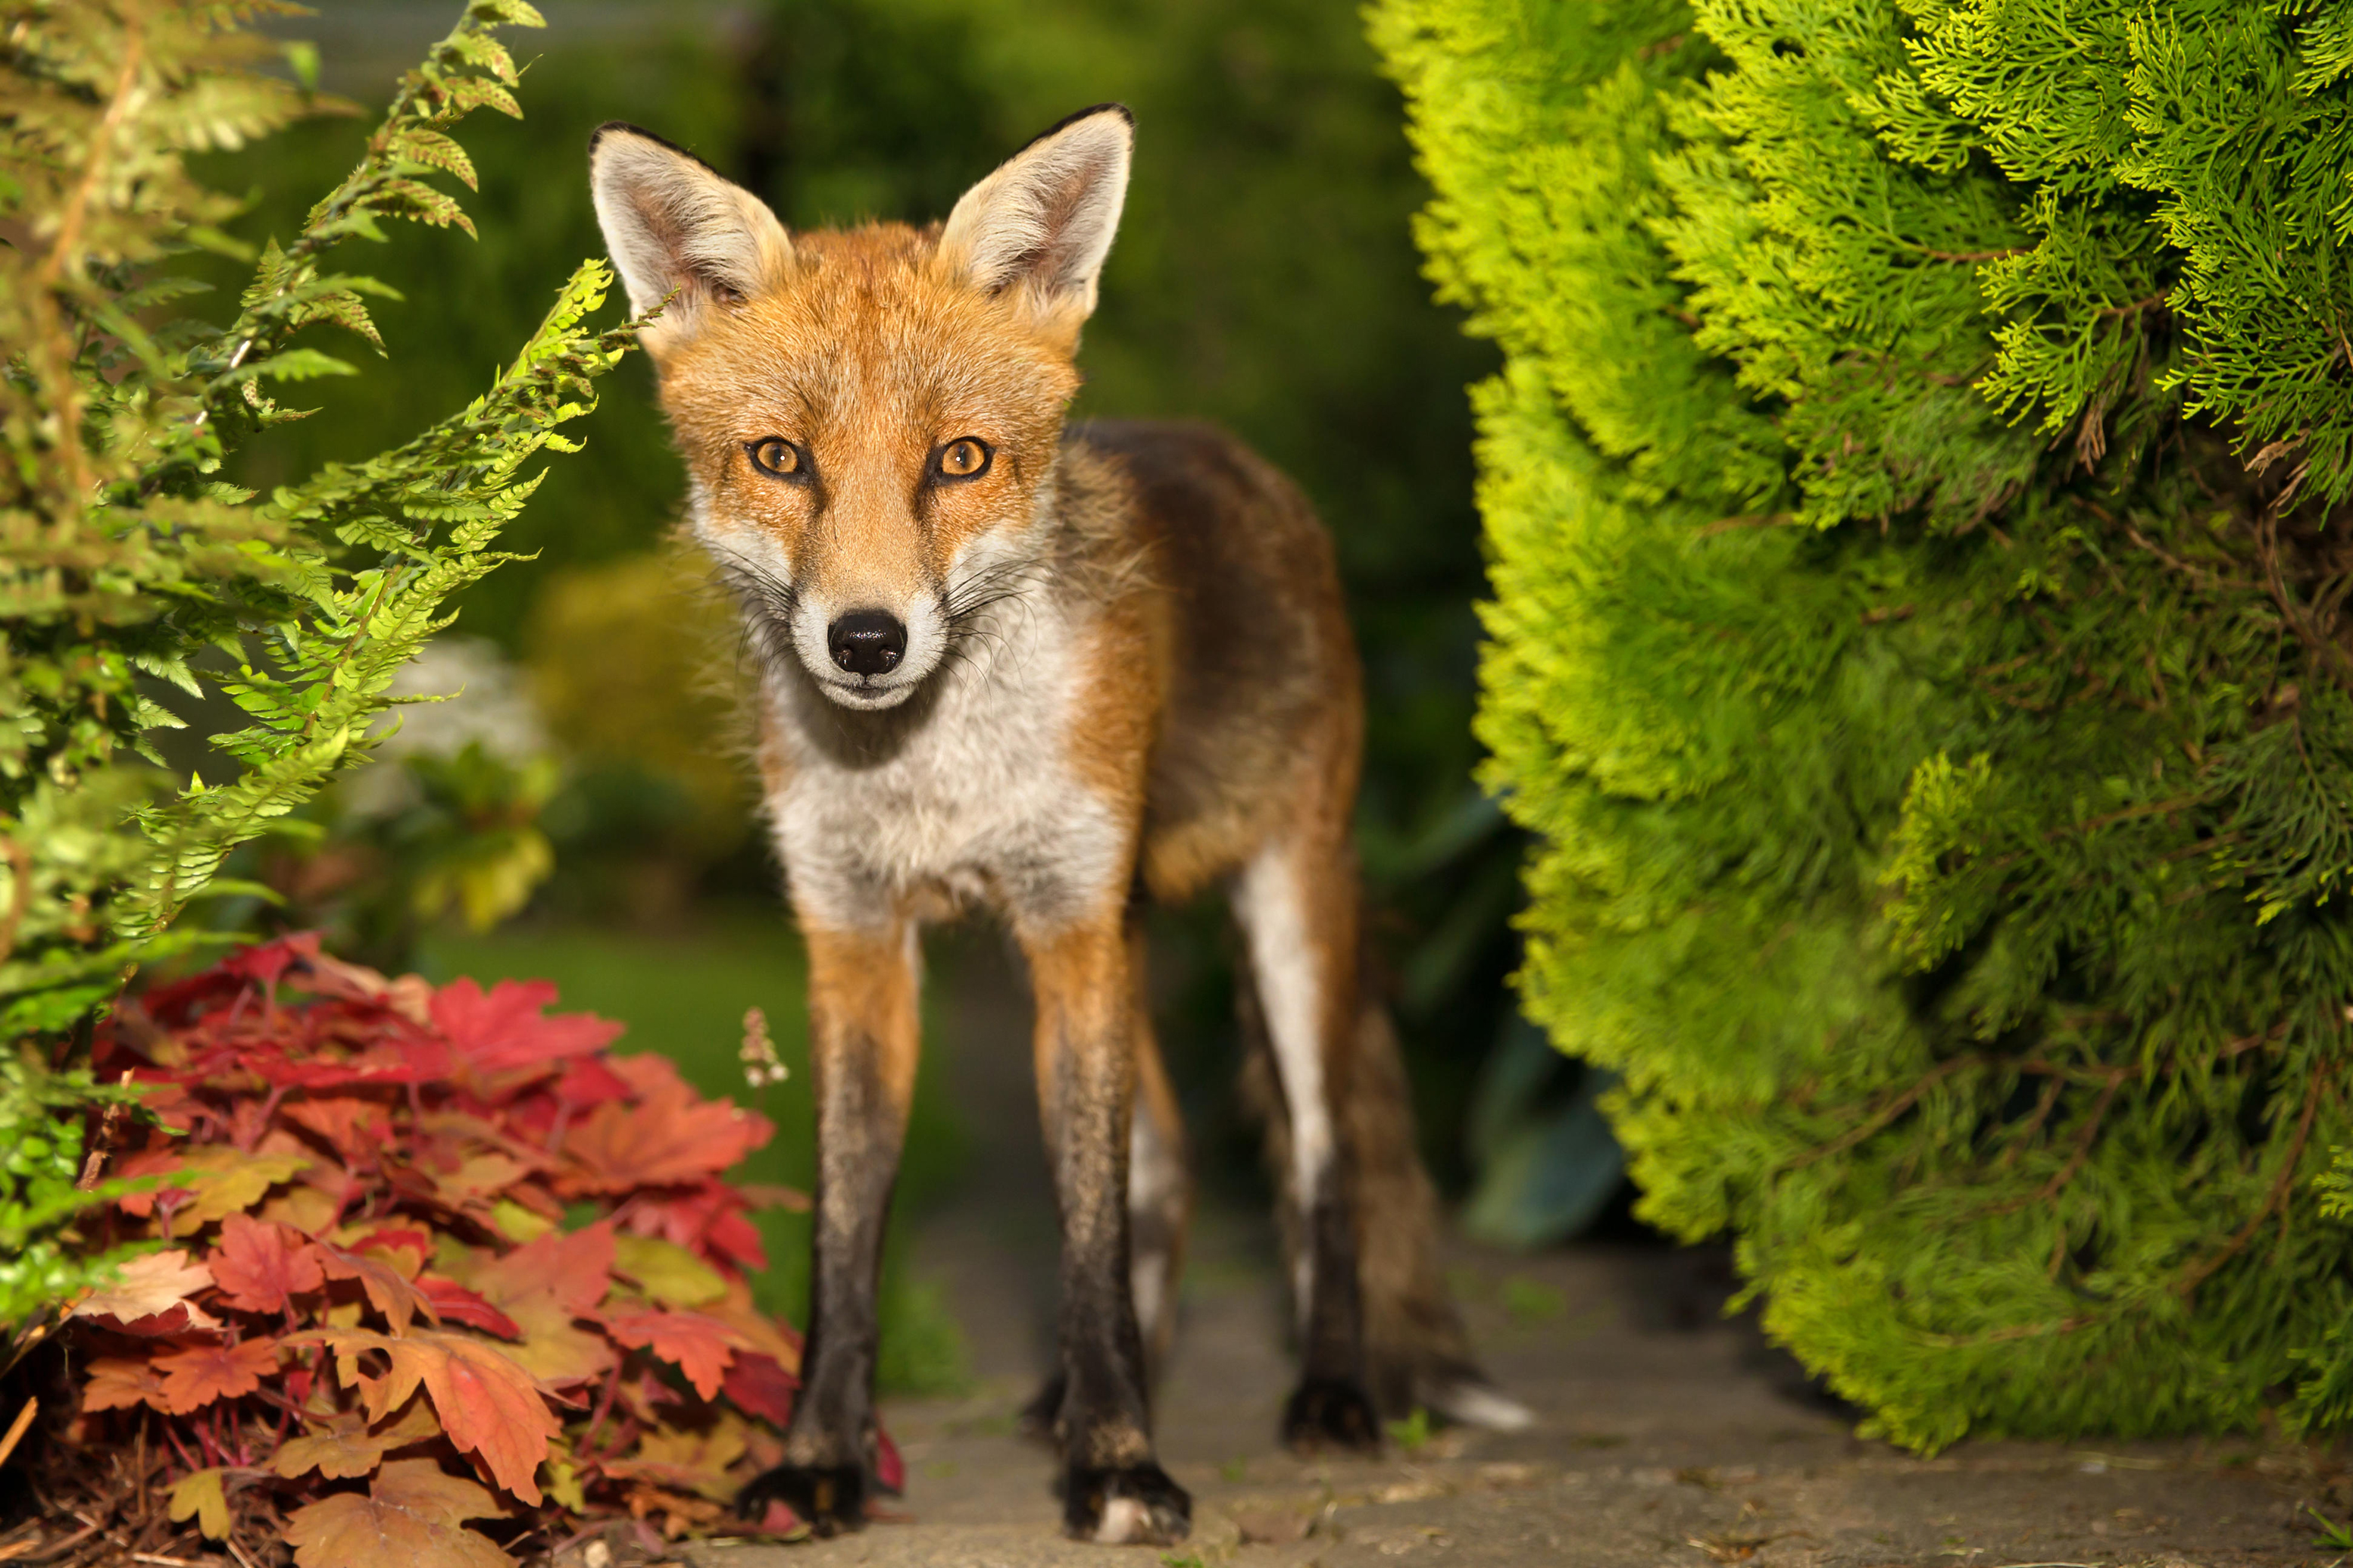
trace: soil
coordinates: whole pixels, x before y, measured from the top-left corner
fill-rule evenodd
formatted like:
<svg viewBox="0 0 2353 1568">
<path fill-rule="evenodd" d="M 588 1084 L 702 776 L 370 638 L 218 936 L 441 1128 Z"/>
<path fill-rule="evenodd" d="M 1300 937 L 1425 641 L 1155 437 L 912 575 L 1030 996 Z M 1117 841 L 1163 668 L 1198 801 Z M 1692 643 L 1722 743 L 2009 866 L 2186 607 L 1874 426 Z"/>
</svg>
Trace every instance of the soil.
<svg viewBox="0 0 2353 1568">
<path fill-rule="evenodd" d="M 1350 1567 L 1396 1563 L 1595 1568 L 1746 1563 L 1760 1568 L 2269 1568 L 2344 1562 L 2306 1506 L 2343 1520 L 2347 1482 L 2329 1455 L 2254 1436 L 2154 1442 L 1971 1442 L 1928 1459 L 1853 1436 L 1856 1415 L 1824 1396 L 1747 1322 L 1721 1314 L 1732 1279 L 1719 1254 L 1632 1243 L 1575 1245 L 1531 1258 L 1457 1247 L 1453 1277 L 1483 1361 L 1499 1384 L 1538 1414 L 1523 1434 L 1406 1430 L 1379 1458 L 1297 1458 L 1275 1443 L 1276 1416 L 1293 1379 L 1271 1224 L 1213 1195 L 1197 1222 L 1178 1341 L 1156 1396 L 1161 1460 L 1196 1499 L 1192 1538 L 1171 1549 L 1107 1548 L 1062 1541 L 1049 1453 L 1015 1435 L 1015 1417 L 1049 1363 L 1055 1227 L 1028 1075 L 1026 1017 L 1001 963 L 955 964 L 940 1016 L 949 1037 L 925 1070 L 947 1072 L 970 1139 L 968 1181 L 920 1226 L 913 1253 L 917 1272 L 937 1282 L 968 1339 L 975 1385 L 964 1398 L 888 1402 L 884 1415 L 907 1463 L 905 1497 L 859 1535 L 786 1546 L 708 1542 L 689 1550 L 696 1568 L 988 1568 L 1128 1563 Z"/>
</svg>

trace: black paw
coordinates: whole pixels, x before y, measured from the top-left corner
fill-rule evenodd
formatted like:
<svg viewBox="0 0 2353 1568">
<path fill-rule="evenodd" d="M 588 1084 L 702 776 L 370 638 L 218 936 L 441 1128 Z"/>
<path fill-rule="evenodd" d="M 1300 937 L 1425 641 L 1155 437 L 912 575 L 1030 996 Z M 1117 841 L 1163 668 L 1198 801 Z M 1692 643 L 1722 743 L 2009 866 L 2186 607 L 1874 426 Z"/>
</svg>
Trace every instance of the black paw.
<svg viewBox="0 0 2353 1568">
<path fill-rule="evenodd" d="M 1303 1381 L 1287 1403 L 1282 1421 L 1282 1439 L 1292 1449 L 1308 1454 L 1332 1447 L 1375 1454 L 1381 1447 L 1381 1429 L 1377 1412 L 1364 1390 L 1352 1379 L 1310 1378 Z"/>
<path fill-rule="evenodd" d="M 865 1509 L 869 1481 L 863 1467 L 805 1467 L 787 1464 L 770 1469 L 748 1483 L 738 1495 L 734 1505 L 739 1516 L 756 1521 L 771 1500 L 784 1502 L 819 1537 L 861 1529 L 866 1521 Z"/>
<path fill-rule="evenodd" d="M 1059 1426 L 1067 1385 L 1065 1373 L 1058 1370 L 1048 1378 L 1038 1393 L 1022 1409 L 1017 1419 L 1017 1430 L 1021 1436 L 1043 1443 L 1060 1445 Z"/>
<path fill-rule="evenodd" d="M 1189 1534 L 1191 1499 L 1156 1463 L 1120 1468 L 1071 1468 L 1063 1478 L 1064 1532 L 1070 1538 L 1108 1544 L 1173 1544 Z"/>
</svg>

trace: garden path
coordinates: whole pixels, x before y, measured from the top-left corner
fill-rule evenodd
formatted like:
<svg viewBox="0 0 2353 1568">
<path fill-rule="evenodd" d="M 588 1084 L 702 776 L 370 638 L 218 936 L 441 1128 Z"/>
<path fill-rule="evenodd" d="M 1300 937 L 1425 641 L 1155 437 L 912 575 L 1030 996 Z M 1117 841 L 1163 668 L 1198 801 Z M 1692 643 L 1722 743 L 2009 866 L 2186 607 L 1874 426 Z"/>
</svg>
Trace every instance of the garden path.
<svg viewBox="0 0 2353 1568">
<path fill-rule="evenodd" d="M 2028 1563 L 2103 1568 L 2318 1568 L 2346 1554 L 2318 1548 L 2306 1502 L 2344 1518 L 2344 1473 L 2305 1449 L 2251 1439 L 2140 1443 L 1968 1443 L 1930 1460 L 1852 1436 L 1852 1423 L 1746 1323 L 1719 1314 L 1729 1279 L 1718 1255 L 1641 1247 L 1575 1246 L 1534 1258 L 1459 1248 L 1455 1274 L 1482 1355 L 1500 1384 L 1540 1414 L 1535 1430 L 1513 1436 L 1444 1431 L 1372 1460 L 1300 1460 L 1274 1443 L 1277 1412 L 1291 1382 L 1271 1235 L 1258 1216 L 1211 1207 L 1198 1223 L 1178 1342 L 1158 1397 L 1163 1462 L 1197 1499 L 1194 1537 L 1166 1554 L 1060 1541 L 1048 1455 L 1013 1434 L 1015 1414 L 1045 1367 L 1055 1233 L 1027 1070 L 1026 1019 L 999 963 L 952 966 L 944 1061 L 971 1142 L 968 1181 L 924 1225 L 914 1247 L 917 1272 L 939 1282 L 970 1343 L 976 1387 L 963 1399 L 891 1402 L 885 1415 L 908 1465 L 902 1517 L 844 1539 L 790 1546 L 704 1544 L 691 1551 L 695 1568 L 1028 1568 L 1134 1563 L 1344 1568 L 1410 1567 L 1706 1568 L 1712 1561 L 1773 1568 L 2000 1568 Z"/>
</svg>

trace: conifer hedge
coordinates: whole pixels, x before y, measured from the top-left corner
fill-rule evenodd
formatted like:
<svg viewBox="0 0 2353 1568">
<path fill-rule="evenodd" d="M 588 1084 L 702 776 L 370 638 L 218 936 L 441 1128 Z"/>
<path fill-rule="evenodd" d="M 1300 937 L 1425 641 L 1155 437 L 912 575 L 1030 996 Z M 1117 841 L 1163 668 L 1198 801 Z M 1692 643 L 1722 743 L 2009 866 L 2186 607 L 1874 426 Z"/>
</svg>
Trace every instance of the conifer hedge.
<svg viewBox="0 0 2353 1568">
<path fill-rule="evenodd" d="M 1545 843 L 1532 868 L 1525 999 L 1562 1047 L 1623 1075 L 1613 1112 L 1654 1222 L 1686 1238 L 1729 1232 L 1769 1328 L 1898 1441 L 1932 1448 L 1968 1433 L 2149 1432 L 2249 1426 L 2274 1406 L 2304 1426 L 2341 1425 L 2353 1405 L 2347 1228 L 2316 1179 L 2352 1132 L 2353 627 L 2353 4 L 2263 0 L 1382 0 L 1371 15 L 1437 195 L 1419 225 L 1436 279 L 1508 359 L 1474 394 L 1494 584 L 1482 717 L 1492 784 Z"/>
</svg>

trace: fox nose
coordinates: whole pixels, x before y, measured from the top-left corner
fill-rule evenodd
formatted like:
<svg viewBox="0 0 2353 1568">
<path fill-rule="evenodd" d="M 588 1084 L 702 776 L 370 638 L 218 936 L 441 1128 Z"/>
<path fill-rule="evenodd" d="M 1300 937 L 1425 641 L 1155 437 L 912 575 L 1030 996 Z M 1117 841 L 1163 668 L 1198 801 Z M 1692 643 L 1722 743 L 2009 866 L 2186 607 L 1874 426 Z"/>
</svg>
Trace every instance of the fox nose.
<svg viewBox="0 0 2353 1568">
<path fill-rule="evenodd" d="M 838 617 L 828 628 L 828 648 L 837 666 L 847 672 L 867 677 L 887 673 L 898 664 L 906 647 L 906 628 L 897 618 L 883 611 L 860 610 Z"/>
</svg>

